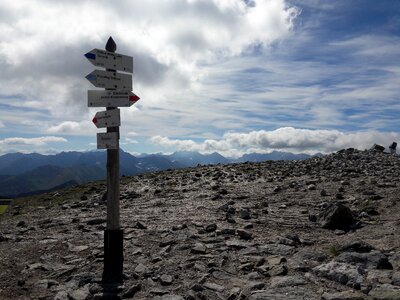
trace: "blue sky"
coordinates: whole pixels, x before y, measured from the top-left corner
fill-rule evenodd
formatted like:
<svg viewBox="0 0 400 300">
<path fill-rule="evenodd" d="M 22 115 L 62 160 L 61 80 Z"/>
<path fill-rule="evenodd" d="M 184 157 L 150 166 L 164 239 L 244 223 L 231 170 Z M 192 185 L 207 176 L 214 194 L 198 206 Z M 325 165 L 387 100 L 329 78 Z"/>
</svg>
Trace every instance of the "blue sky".
<svg viewBox="0 0 400 300">
<path fill-rule="evenodd" d="M 17 151 L 48 153 L 75 150 L 85 151 L 96 149 L 96 132 L 103 132 L 90 123 L 98 108 L 87 108 L 87 89 L 95 89 L 85 78 L 94 68 L 82 55 L 94 48 L 103 48 L 109 36 L 113 35 L 118 47 L 117 52 L 134 56 L 133 91 L 142 98 L 134 107 L 121 109 L 121 148 L 132 153 L 172 152 L 178 150 L 191 150 L 206 153 L 217 151 L 227 156 L 237 156 L 250 152 L 269 152 L 275 150 L 310 153 L 335 151 L 345 147 L 368 148 L 374 143 L 388 145 L 400 137 L 399 115 L 400 55 L 400 2 L 393 0 L 374 1 L 370 0 L 338 1 L 306 0 L 230 0 L 110 1 L 93 1 L 5 0 L 0 9 L 0 70 L 0 154 Z"/>
</svg>

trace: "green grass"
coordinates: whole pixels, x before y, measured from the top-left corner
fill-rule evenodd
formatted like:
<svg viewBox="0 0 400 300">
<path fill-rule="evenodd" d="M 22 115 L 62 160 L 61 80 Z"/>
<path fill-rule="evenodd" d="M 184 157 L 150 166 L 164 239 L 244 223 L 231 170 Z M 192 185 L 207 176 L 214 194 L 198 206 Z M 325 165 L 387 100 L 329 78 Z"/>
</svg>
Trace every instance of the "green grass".
<svg viewBox="0 0 400 300">
<path fill-rule="evenodd" d="M 57 206 L 61 204 L 72 203 L 81 201 L 80 197 L 85 193 L 91 194 L 90 189 L 91 187 L 95 187 L 101 189 L 105 189 L 105 181 L 99 181 L 97 182 L 84 184 L 79 186 L 73 187 L 38 195 L 15 199 L 13 200 L 13 204 L 21 207 L 20 213 L 23 214 L 28 213 L 40 207 L 52 207 Z"/>
<path fill-rule="evenodd" d="M 2 214 L 7 210 L 8 206 L 9 205 L 0 205 L 0 216 Z"/>
<path fill-rule="evenodd" d="M 338 250 L 338 249 L 336 245 L 334 245 L 330 247 L 329 251 L 331 255 L 335 257 L 339 255 L 340 253 Z"/>
</svg>

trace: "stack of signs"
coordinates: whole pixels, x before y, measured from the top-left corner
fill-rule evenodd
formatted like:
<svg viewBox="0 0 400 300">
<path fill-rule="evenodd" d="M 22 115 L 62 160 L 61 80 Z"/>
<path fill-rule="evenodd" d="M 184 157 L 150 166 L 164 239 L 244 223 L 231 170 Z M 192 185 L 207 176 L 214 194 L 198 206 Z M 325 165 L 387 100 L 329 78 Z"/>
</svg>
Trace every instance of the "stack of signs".
<svg viewBox="0 0 400 300">
<path fill-rule="evenodd" d="M 108 90 L 88 90 L 88 107 L 106 107 L 110 108 L 123 107 L 129 107 L 136 103 L 140 98 L 132 92 L 132 78 L 131 74 L 117 73 L 117 71 L 133 73 L 133 58 L 129 56 L 119 54 L 98 49 L 94 49 L 84 55 L 95 66 L 106 68 L 106 70 L 96 70 L 85 76 L 94 86 Z M 109 110 L 97 112 L 92 122 L 99 128 L 116 127 L 120 126 L 120 109 L 109 109 Z M 97 133 L 97 149 L 118 149 L 118 132 Z"/>
</svg>

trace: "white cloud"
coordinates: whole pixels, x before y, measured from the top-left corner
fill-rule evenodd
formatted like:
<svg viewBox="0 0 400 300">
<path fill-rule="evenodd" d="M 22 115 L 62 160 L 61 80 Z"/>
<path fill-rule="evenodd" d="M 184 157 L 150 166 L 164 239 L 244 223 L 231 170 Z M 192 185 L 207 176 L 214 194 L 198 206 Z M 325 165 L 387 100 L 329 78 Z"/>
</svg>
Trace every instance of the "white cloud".
<svg viewBox="0 0 400 300">
<path fill-rule="evenodd" d="M 133 136 L 131 137 L 135 136 L 138 136 L 138 133 L 134 131 L 131 131 L 126 134 L 129 136 Z"/>
<path fill-rule="evenodd" d="M 61 134 L 80 135 L 84 135 L 93 134 L 95 126 L 89 121 L 76 122 L 74 121 L 66 121 L 56 125 L 52 126 L 47 129 L 47 132 L 52 134 L 56 133 Z"/>
<path fill-rule="evenodd" d="M 385 146 L 389 145 L 391 142 L 400 140 L 400 133 L 394 132 L 379 132 L 375 131 L 355 132 L 343 132 L 336 130 L 319 130 L 299 129 L 291 127 L 285 127 L 270 131 L 263 130 L 246 133 L 237 133 L 235 132 L 227 133 L 219 140 L 206 140 L 203 142 L 196 142 L 192 140 L 187 140 L 171 139 L 167 137 L 155 136 L 150 139 L 150 142 L 156 145 L 167 148 L 173 148 L 182 151 L 197 151 L 205 153 L 218 152 L 224 155 L 236 157 L 246 153 L 256 152 L 261 153 L 266 153 L 274 150 L 283 151 L 312 153 L 321 152 L 327 153 L 350 147 L 361 149 L 365 149 L 369 148 L 375 143 L 381 144 Z"/>
<path fill-rule="evenodd" d="M 138 141 L 128 137 L 129 138 L 125 138 L 123 143 L 122 141 L 121 144 L 121 145 L 136 144 L 138 143 Z"/>
<path fill-rule="evenodd" d="M 148 137 L 158 135 L 158 140 L 171 147 L 192 148 L 201 151 L 246 151 L 250 148 L 234 144 L 229 139 L 247 139 L 254 144 L 251 149 L 269 152 L 268 137 L 273 131 L 257 135 L 264 136 L 257 144 L 255 138 L 231 135 L 218 139 L 226 130 L 235 133 L 261 129 L 285 127 L 364 129 L 376 136 L 373 130 L 393 130 L 400 107 L 397 103 L 400 70 L 395 59 L 400 40 L 387 31 L 378 36 L 373 33 L 360 36 L 351 29 L 345 40 L 335 40 L 336 35 L 320 37 L 321 32 L 330 32 L 324 25 L 323 15 L 339 5 L 322 1 L 257 0 L 253 1 L 227 0 L 193 0 L 99 1 L 2 0 L 0 10 L 0 91 L 0 104 L 2 109 L 0 133 L 17 136 L 21 133 L 90 136 L 94 139 L 97 131 L 90 121 L 94 114 L 87 108 L 86 91 L 94 87 L 83 77 L 95 68 L 82 55 L 93 48 L 102 48 L 111 34 L 119 46 L 117 52 L 134 56 L 133 90 L 141 99 L 134 107 L 121 109 L 121 137 Z M 311 15 L 300 15 L 293 3 L 309 11 Z M 291 138 L 281 143 L 290 142 L 302 151 L 302 143 Z M 166 140 L 162 137 L 179 137 L 187 140 Z M 193 142 L 191 138 L 207 139 L 203 142 Z M 336 136 L 330 129 L 328 136 Z M 320 146 L 328 152 L 330 147 Z M 337 137 L 334 142 L 346 139 Z M 255 6 L 245 6 L 254 1 Z"/>
<path fill-rule="evenodd" d="M 150 142 L 156 145 L 162 146 L 165 147 L 175 147 L 180 150 L 200 151 L 202 147 L 201 144 L 199 144 L 191 140 L 179 140 L 177 139 L 173 140 L 168 138 L 168 137 L 155 136 L 150 139 Z"/>
<path fill-rule="evenodd" d="M 29 138 L 25 138 L 17 137 L 7 138 L 0 140 L 0 145 L 22 145 L 41 146 L 45 145 L 48 143 L 52 143 L 67 142 L 67 139 L 61 137 L 51 136 L 43 136 L 45 137 Z"/>
<path fill-rule="evenodd" d="M 291 31 L 293 20 L 298 12 L 296 8 L 287 6 L 284 0 L 257 0 L 254 7 L 246 6 L 244 1 L 220 0 L 203 1 L 199 0 L 143 1 L 74 1 L 22 0 L 16 1 L 6 0 L 1 3 L 0 34 L 3 38 L 0 44 L 0 88 L 10 96 L 17 96 L 18 100 L 11 105 L 29 109 L 46 110 L 47 116 L 59 124 L 50 128 L 48 133 L 71 132 L 77 128 L 71 123 L 60 123 L 66 120 L 79 123 L 87 117 L 86 90 L 94 87 L 83 77 L 94 69 L 82 55 L 94 47 L 102 48 L 110 34 L 116 40 L 119 52 L 134 56 L 134 90 L 141 98 L 140 105 L 146 109 L 161 108 L 177 108 L 184 111 L 191 110 L 187 99 L 192 99 L 191 93 L 203 85 L 207 75 L 204 65 L 239 55 L 252 47 L 261 45 L 265 47 L 288 36 Z M 153 116 L 147 113 L 142 117 L 151 124 Z M 165 116 L 160 119 L 157 115 L 158 120 L 164 122 Z"/>
</svg>

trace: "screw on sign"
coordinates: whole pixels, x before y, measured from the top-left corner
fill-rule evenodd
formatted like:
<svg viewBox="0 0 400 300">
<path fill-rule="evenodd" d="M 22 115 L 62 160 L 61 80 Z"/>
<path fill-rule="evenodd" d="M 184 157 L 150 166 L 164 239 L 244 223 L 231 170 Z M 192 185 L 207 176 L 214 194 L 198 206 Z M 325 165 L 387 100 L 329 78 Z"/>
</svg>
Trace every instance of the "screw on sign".
<svg viewBox="0 0 400 300">
<path fill-rule="evenodd" d="M 138 96 L 131 92 L 132 88 L 132 76 L 129 74 L 118 73 L 117 71 L 132 73 L 133 69 L 133 58 L 126 55 L 115 53 L 117 47 L 113 39 L 110 37 L 107 42 L 105 51 L 96 48 L 83 55 L 95 66 L 104 68 L 107 70 L 95 70 L 85 77 L 96 87 L 105 88 L 105 90 L 88 90 L 88 107 L 106 107 L 106 111 L 97 112 L 92 121 L 99 128 L 107 128 L 107 133 L 97 133 L 97 149 L 107 149 L 107 226 L 104 232 L 104 259 L 103 282 L 122 282 L 123 278 L 123 231 L 120 225 L 120 213 L 119 198 L 120 194 L 119 185 L 119 163 L 119 127 L 121 123 L 120 118 L 120 110 L 116 107 L 130 107 L 140 99 Z"/>
</svg>

